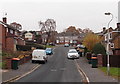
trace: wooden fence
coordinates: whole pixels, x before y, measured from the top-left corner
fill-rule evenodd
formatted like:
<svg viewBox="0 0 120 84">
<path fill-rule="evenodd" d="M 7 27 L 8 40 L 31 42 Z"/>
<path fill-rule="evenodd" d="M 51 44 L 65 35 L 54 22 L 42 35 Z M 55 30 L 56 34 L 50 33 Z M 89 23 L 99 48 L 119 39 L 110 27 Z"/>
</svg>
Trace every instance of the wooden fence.
<svg viewBox="0 0 120 84">
<path fill-rule="evenodd" d="M 120 69 L 120 55 L 110 55 L 110 67 L 119 67 Z M 103 56 L 103 66 L 107 66 L 107 56 Z"/>
</svg>

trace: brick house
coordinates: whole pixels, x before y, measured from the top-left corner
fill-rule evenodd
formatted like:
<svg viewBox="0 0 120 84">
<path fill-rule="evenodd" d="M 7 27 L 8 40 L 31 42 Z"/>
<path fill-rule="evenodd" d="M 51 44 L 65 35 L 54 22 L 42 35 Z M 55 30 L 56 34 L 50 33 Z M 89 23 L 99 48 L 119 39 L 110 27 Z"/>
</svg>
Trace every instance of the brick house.
<svg viewBox="0 0 120 84">
<path fill-rule="evenodd" d="M 57 31 L 50 31 L 52 32 L 42 32 L 41 34 L 42 44 L 46 44 L 46 43 L 48 39 L 48 43 L 56 43 L 56 39 Z M 50 34 L 48 38 L 48 33 Z"/>
<path fill-rule="evenodd" d="M 34 41 L 34 34 L 30 33 L 32 32 L 29 32 L 25 33 L 25 40 L 28 41 Z"/>
<path fill-rule="evenodd" d="M 116 28 L 113 32 L 112 30 L 112 39 L 110 40 L 111 44 L 110 46 L 112 50 L 114 55 L 120 55 L 120 31 L 117 30 L 120 28 Z"/>
<path fill-rule="evenodd" d="M 42 42 L 42 32 L 40 31 L 36 31 L 36 36 L 35 37 L 36 43 L 41 44 Z"/>
<path fill-rule="evenodd" d="M 109 47 L 110 55 L 120 55 L 120 43 L 119 45 L 120 39 L 120 29 L 119 25 L 116 26 L 118 27 L 114 29 L 110 27 L 109 30 L 109 34 L 110 32 L 109 37 L 109 43 L 110 41 Z M 108 33 L 107 34 L 108 29 L 104 28 L 103 27 L 103 31 L 99 33 L 97 33 L 100 37 L 101 35 L 102 41 L 101 43 L 105 46 L 105 49 L 107 47 L 107 43 Z"/>
<path fill-rule="evenodd" d="M 61 44 L 68 43 L 73 44 L 71 43 L 76 43 L 74 44 L 82 42 L 83 38 L 85 37 L 86 33 L 74 34 L 70 32 L 65 32 L 67 33 L 61 32 L 63 33 L 58 33 L 56 37 L 56 43 Z"/>
<path fill-rule="evenodd" d="M 119 64 L 119 60 L 117 59 L 120 59 L 120 43 L 119 45 L 120 39 L 120 27 L 117 22 L 117 28 L 114 29 L 110 27 L 109 29 L 109 34 L 110 32 L 109 37 L 109 51 L 110 59 L 109 57 L 110 67 L 116 67 L 120 66 Z M 102 39 L 101 43 L 104 45 L 105 49 L 107 49 L 107 45 L 108 33 L 107 34 L 108 29 L 107 29 L 104 27 L 102 32 L 97 33 L 97 35 L 99 35 Z M 97 59 L 98 57 L 98 66 L 107 66 L 107 55 L 104 55 L 98 54 Z"/>
<path fill-rule="evenodd" d="M 3 21 L 0 21 L 0 29 L 2 32 L 2 40 L 1 39 L 0 41 L 2 41 L 1 44 L 2 42 L 2 51 L 11 52 L 17 51 L 16 50 L 16 45 L 25 45 L 24 39 L 22 38 L 21 37 L 21 31 L 20 33 L 19 28 L 18 30 L 16 26 L 15 28 L 15 24 L 13 27 L 14 22 L 12 25 L 7 24 L 7 18 L 5 17 L 4 16 Z"/>
<path fill-rule="evenodd" d="M 2 28 L 1 30 L 2 26 L 1 24 L 0 27 L 0 54 L 2 50 L 2 30 L 1 32 Z"/>
<path fill-rule="evenodd" d="M 69 33 L 59 33 L 58 35 L 57 33 L 56 39 L 56 43 L 60 44 L 69 43 L 73 43 L 73 40 L 74 42 L 77 41 L 78 37 L 77 35 L 72 35 Z"/>
</svg>

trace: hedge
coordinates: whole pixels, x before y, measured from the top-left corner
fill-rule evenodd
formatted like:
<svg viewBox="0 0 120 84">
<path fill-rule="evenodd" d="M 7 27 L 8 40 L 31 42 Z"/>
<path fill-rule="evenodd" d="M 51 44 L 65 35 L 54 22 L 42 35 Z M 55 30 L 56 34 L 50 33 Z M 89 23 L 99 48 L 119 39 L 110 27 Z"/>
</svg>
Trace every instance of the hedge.
<svg viewBox="0 0 120 84">
<path fill-rule="evenodd" d="M 30 51 L 32 47 L 35 47 L 37 49 L 45 49 L 45 47 L 41 45 L 16 45 L 17 50 L 20 51 Z"/>
</svg>

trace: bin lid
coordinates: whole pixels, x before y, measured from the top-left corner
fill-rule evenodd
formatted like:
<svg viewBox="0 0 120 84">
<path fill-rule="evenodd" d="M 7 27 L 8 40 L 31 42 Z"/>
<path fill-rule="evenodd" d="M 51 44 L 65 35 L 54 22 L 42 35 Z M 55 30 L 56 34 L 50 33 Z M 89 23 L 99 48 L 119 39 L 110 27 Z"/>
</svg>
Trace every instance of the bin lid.
<svg viewBox="0 0 120 84">
<path fill-rule="evenodd" d="M 97 57 L 91 57 L 91 59 L 97 59 Z"/>
<path fill-rule="evenodd" d="M 12 58 L 12 60 L 21 60 L 18 58 Z"/>
</svg>

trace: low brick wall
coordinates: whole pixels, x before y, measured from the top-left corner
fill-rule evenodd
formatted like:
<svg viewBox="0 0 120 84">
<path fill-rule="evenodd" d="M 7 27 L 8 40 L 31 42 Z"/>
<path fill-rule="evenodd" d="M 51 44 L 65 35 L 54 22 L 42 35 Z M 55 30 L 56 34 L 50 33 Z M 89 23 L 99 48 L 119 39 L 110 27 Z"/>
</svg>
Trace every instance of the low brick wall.
<svg viewBox="0 0 120 84">
<path fill-rule="evenodd" d="M 98 62 L 98 66 L 102 67 L 103 65 L 103 55 L 102 54 L 98 54 L 97 56 Z"/>
<path fill-rule="evenodd" d="M 20 59 L 19 64 L 20 65 L 21 65 L 28 62 L 30 59 L 31 61 L 32 56 L 30 55 L 22 55 L 21 58 L 18 59 Z"/>
<path fill-rule="evenodd" d="M 4 59 L 6 60 L 6 64 L 5 68 L 7 69 L 11 69 L 11 60 L 13 59 L 9 58 Z"/>
<path fill-rule="evenodd" d="M 32 56 L 33 55 L 21 55 L 17 57 L 20 59 L 18 64 L 21 65 L 25 63 L 26 63 L 31 60 Z M 5 61 L 6 65 L 5 65 L 4 69 L 11 69 L 12 63 L 12 58 L 4 58 L 3 61 Z"/>
</svg>

